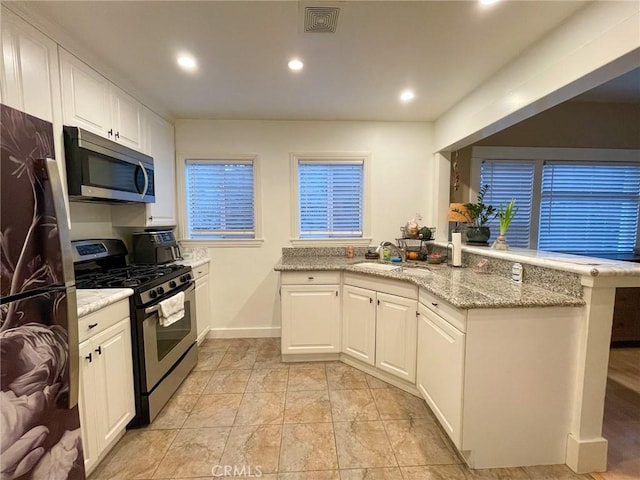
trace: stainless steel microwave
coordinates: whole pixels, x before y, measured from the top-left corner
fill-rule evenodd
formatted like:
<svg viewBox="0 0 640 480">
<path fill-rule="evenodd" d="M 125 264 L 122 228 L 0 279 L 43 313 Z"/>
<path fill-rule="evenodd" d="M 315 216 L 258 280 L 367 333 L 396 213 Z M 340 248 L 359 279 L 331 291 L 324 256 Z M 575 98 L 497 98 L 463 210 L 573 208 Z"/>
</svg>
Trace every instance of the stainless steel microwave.
<svg viewBox="0 0 640 480">
<path fill-rule="evenodd" d="M 111 203 L 155 203 L 153 158 L 88 131 L 73 126 L 63 126 L 69 200 Z"/>
</svg>

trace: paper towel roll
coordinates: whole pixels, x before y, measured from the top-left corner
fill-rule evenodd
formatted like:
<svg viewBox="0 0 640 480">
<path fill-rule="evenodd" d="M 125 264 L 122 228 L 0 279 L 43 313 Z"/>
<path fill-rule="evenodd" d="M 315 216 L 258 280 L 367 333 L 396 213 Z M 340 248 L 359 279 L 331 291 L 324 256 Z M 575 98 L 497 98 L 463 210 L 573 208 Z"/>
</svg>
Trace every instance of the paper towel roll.
<svg viewBox="0 0 640 480">
<path fill-rule="evenodd" d="M 461 232 L 453 232 L 452 235 L 452 265 L 456 267 L 461 266 Z"/>
</svg>

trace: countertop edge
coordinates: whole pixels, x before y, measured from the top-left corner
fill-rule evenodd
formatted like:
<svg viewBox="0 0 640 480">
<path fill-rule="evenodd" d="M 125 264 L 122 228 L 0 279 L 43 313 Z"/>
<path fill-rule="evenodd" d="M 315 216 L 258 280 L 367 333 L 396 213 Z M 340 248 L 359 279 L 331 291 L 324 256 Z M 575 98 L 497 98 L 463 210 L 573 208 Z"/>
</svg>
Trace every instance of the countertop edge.
<svg viewBox="0 0 640 480">
<path fill-rule="evenodd" d="M 633 262 L 553 252 L 512 247 L 508 250 L 497 250 L 487 246 L 462 245 L 463 252 L 509 261 L 522 263 L 593 277 L 633 277 L 640 276 L 640 265 Z M 446 248 L 448 243 L 436 241 L 435 245 Z"/>
<path fill-rule="evenodd" d="M 210 262 L 210 258 L 206 257 L 206 258 L 191 259 L 187 259 L 179 260 L 174 263 L 177 265 L 182 265 L 189 266 L 193 269 L 203 265 Z"/>
<path fill-rule="evenodd" d="M 79 289 L 76 291 L 77 299 L 77 306 L 78 318 L 81 318 L 133 295 L 134 291 L 129 288 L 112 288 L 108 289 Z"/>
</svg>

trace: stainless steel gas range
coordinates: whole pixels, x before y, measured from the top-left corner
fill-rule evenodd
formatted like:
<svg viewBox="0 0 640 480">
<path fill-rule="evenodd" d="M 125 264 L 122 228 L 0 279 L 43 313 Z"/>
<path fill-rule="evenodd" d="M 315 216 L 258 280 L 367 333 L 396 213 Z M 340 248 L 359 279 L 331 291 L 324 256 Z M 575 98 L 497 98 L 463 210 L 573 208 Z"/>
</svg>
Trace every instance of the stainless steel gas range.
<svg viewBox="0 0 640 480">
<path fill-rule="evenodd" d="M 188 374 L 197 363 L 196 336 L 195 288 L 190 267 L 181 265 L 126 265 L 127 249 L 122 241 L 114 239 L 72 241 L 77 288 L 82 289 L 129 287 L 135 291 L 130 300 L 130 311 L 132 334 L 132 348 L 134 371 L 134 386 L 136 406 L 136 415 L 128 426 L 136 427 L 148 424 L 154 419 Z M 180 292 L 184 292 L 184 314 L 181 319 L 164 327 L 159 320 L 159 307 L 162 302 L 175 296 Z"/>
</svg>

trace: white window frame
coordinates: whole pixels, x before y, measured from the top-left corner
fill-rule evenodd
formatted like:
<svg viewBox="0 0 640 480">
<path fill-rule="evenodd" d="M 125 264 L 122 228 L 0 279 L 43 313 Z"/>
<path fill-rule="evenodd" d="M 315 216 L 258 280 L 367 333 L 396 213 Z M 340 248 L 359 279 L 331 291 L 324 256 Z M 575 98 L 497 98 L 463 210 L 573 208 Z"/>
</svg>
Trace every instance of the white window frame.
<svg viewBox="0 0 640 480">
<path fill-rule="evenodd" d="M 290 153 L 291 165 L 290 171 L 291 175 L 290 185 L 291 189 L 291 238 L 290 242 L 292 246 L 304 246 L 308 247 L 319 246 L 369 246 L 372 240 L 371 235 L 370 204 L 370 180 L 369 176 L 370 152 L 323 152 L 321 153 Z M 301 161 L 307 162 L 332 163 L 363 161 L 363 176 L 362 237 L 351 238 L 313 239 L 300 238 L 299 225 L 298 171 L 298 166 Z"/>
<path fill-rule="evenodd" d="M 182 244 L 200 247 L 260 247 L 264 242 L 262 235 L 262 204 L 260 162 L 258 154 L 232 154 L 224 155 L 220 154 L 210 155 L 179 153 L 177 165 L 177 186 L 179 214 L 179 231 Z M 249 239 L 187 239 L 186 235 L 188 230 L 187 221 L 186 178 L 185 174 L 187 161 L 191 160 L 200 161 L 210 160 L 215 161 L 244 162 L 250 161 L 253 165 L 253 178 L 255 238 Z"/>
<path fill-rule="evenodd" d="M 504 147 L 481 146 L 472 148 L 470 175 L 469 202 L 475 202 L 480 188 L 480 177 L 482 161 L 487 160 L 497 161 L 502 160 L 510 161 L 519 160 L 535 161 L 531 223 L 532 223 L 530 243 L 530 249 L 538 249 L 538 238 L 542 174 L 543 166 L 546 161 L 604 162 L 638 162 L 640 155 L 640 151 L 631 149 L 560 148 L 538 147 Z M 635 248 L 636 252 L 640 244 L 640 229 L 639 227 Z"/>
</svg>

